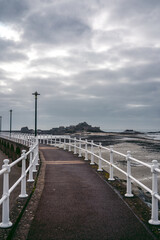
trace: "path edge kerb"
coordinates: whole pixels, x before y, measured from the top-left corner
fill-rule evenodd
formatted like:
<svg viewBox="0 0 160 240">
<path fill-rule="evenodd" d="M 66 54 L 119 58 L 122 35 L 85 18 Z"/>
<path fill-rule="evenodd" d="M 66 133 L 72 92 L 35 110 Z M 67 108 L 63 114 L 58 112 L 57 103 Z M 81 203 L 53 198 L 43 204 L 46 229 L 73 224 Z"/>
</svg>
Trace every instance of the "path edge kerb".
<svg viewBox="0 0 160 240">
<path fill-rule="evenodd" d="M 39 154 L 40 158 L 39 165 L 33 187 L 21 211 L 9 233 L 6 239 L 7 240 L 14 239 L 18 239 L 16 238 L 23 240 L 23 239 L 27 239 L 27 237 L 32 220 L 38 206 L 38 203 L 42 193 L 44 185 L 45 166 L 45 162 L 43 154 L 41 150 L 39 148 Z M 34 206 L 30 206 L 32 201 L 34 202 Z M 20 223 L 23 222 L 22 224 Z"/>
</svg>

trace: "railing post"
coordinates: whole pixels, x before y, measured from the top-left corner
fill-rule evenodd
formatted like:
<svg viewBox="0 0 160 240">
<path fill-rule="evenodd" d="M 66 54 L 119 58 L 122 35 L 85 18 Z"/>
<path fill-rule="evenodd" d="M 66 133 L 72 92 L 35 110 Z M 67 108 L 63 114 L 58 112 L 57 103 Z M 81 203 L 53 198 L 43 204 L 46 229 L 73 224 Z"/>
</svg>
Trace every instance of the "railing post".
<svg viewBox="0 0 160 240">
<path fill-rule="evenodd" d="M 52 137 L 53 137 L 51 133 L 51 139 L 50 143 L 52 146 Z"/>
<path fill-rule="evenodd" d="M 71 137 L 69 135 L 69 152 L 71 152 Z"/>
<path fill-rule="evenodd" d="M 55 137 L 55 148 L 57 144 L 56 137 L 55 135 Z"/>
<path fill-rule="evenodd" d="M 110 146 L 110 165 L 111 163 L 110 168 L 110 178 L 109 176 L 108 180 L 113 181 L 115 180 L 113 176 L 113 165 L 112 167 L 113 161 L 113 146 Z"/>
<path fill-rule="evenodd" d="M 91 140 L 91 160 L 90 165 L 95 165 L 94 160 L 94 154 L 93 156 L 94 153 L 93 140 Z"/>
<path fill-rule="evenodd" d="M 101 146 L 102 146 L 100 142 L 99 145 L 99 156 L 98 163 L 98 167 L 97 171 L 103 171 L 102 166 L 101 153 Z"/>
<path fill-rule="evenodd" d="M 29 170 L 29 180 L 28 178 L 27 182 L 34 182 L 33 175 L 33 162 L 32 164 L 33 159 L 32 158 L 33 154 L 34 153 L 30 152 L 29 159 L 29 166 L 31 166 Z M 31 146 L 30 149 L 31 151 Z"/>
<path fill-rule="evenodd" d="M 43 136 L 43 144 L 45 144 L 45 136 Z"/>
<path fill-rule="evenodd" d="M 66 137 L 64 135 L 64 148 L 62 149 L 66 150 Z"/>
<path fill-rule="evenodd" d="M 22 157 L 23 155 L 22 164 L 22 171 L 21 176 L 23 176 L 22 180 L 21 181 L 21 195 L 20 193 L 19 197 L 22 198 L 28 197 L 28 194 L 26 194 L 26 171 L 25 173 L 26 169 L 26 150 L 22 150 Z"/>
<path fill-rule="evenodd" d="M 88 159 L 88 154 L 87 143 L 88 143 L 86 138 L 85 143 L 85 159 L 83 159 L 87 161 Z"/>
<path fill-rule="evenodd" d="M 81 151 L 82 153 L 81 146 L 81 138 L 79 138 L 79 153 L 78 157 L 82 157 Z"/>
<path fill-rule="evenodd" d="M 37 172 L 36 167 L 36 147 L 35 147 L 32 153 L 32 157 L 33 161 L 32 159 L 33 163 L 33 172 L 36 173 Z"/>
<path fill-rule="evenodd" d="M 77 154 L 76 149 L 76 137 L 74 137 L 74 154 Z"/>
<path fill-rule="evenodd" d="M 152 210 L 151 219 L 149 221 L 150 224 L 155 225 L 160 225 L 160 221 L 158 219 L 158 200 L 155 196 L 156 193 L 157 195 L 158 190 L 157 177 L 157 173 L 155 169 L 158 168 L 158 164 L 157 160 L 153 160 L 152 163 L 151 171 L 152 175 Z"/>
<path fill-rule="evenodd" d="M 126 159 L 127 163 L 127 191 L 125 195 L 127 197 L 133 197 L 132 191 L 131 180 L 130 178 L 131 174 L 131 165 L 130 160 L 131 162 L 130 158 L 131 156 L 130 151 L 127 151 L 127 155 Z"/>
<path fill-rule="evenodd" d="M 2 210 L 2 222 L 0 224 L 0 228 L 8 228 L 12 226 L 12 223 L 10 222 L 9 215 L 9 174 L 10 170 L 9 161 L 10 160 L 6 159 L 3 161 L 4 165 L 2 167 L 3 169 L 6 168 L 6 171 L 3 176 L 3 196 L 7 196 L 7 198 L 3 201 Z"/>
<path fill-rule="evenodd" d="M 39 160 L 39 150 L 38 139 L 38 135 L 36 138 L 36 149 L 35 147 L 36 151 L 36 166 L 40 165 L 39 164 L 38 162 Z"/>
<path fill-rule="evenodd" d="M 61 148 L 61 144 L 62 144 L 61 140 L 62 140 L 61 136 L 59 136 L 59 148 Z"/>
</svg>

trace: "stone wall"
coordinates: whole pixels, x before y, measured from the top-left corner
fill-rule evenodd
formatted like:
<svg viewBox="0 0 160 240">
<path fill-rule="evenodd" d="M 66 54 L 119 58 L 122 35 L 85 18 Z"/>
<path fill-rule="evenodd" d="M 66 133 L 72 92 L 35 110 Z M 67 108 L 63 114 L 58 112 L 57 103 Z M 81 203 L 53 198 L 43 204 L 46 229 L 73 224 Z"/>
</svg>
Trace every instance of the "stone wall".
<svg viewBox="0 0 160 240">
<path fill-rule="evenodd" d="M 23 145 L 19 143 L 14 142 L 10 140 L 2 138 L 1 136 L 0 139 L 0 150 L 5 154 L 13 161 L 20 157 L 22 152 L 22 150 L 24 150 L 28 151 L 29 149 L 28 147 Z"/>
</svg>

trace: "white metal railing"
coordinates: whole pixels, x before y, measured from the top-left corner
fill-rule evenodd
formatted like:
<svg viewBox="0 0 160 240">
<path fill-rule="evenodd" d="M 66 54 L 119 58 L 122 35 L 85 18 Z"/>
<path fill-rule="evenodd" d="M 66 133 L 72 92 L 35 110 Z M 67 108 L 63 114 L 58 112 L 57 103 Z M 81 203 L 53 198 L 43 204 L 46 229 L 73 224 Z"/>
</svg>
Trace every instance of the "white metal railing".
<svg viewBox="0 0 160 240">
<path fill-rule="evenodd" d="M 40 135 L 39 138 L 40 143 L 53 145 L 58 147 L 62 147 L 65 150 L 72 151 L 80 157 L 84 154 L 84 160 L 88 161 L 90 155 L 90 164 L 94 166 L 96 157 L 98 160 L 98 167 L 97 171 L 103 171 L 102 162 L 109 165 L 109 171 L 110 175 L 108 180 L 114 181 L 114 169 L 119 171 L 126 176 L 127 180 L 126 194 L 124 195 L 127 197 L 133 197 L 131 181 L 135 182 L 137 184 L 150 193 L 152 197 L 152 209 L 151 218 L 149 221 L 150 224 L 155 225 L 160 225 L 160 222 L 158 218 L 158 201 L 160 201 L 160 196 L 158 193 L 158 183 L 157 176 L 160 172 L 159 166 L 157 160 L 152 161 L 151 165 L 132 157 L 130 151 L 127 151 L 127 155 L 114 150 L 112 145 L 108 148 L 101 145 L 102 143 L 96 144 L 92 141 L 82 140 L 81 138 L 77 139 L 78 138 L 72 138 L 67 135 L 64 136 Z M 152 176 L 152 190 L 134 177 L 132 176 L 131 171 L 131 161 L 135 162 L 150 169 Z M 127 162 L 127 171 L 125 171 L 120 168 L 114 163 L 113 156 L 115 154 L 125 158 Z M 109 160 L 102 158 L 102 150 L 109 152 Z M 95 149 L 98 149 L 98 155 L 95 151 Z"/>
<path fill-rule="evenodd" d="M 12 132 L 10 136 L 10 133 L 8 132 L 2 132 L 0 133 L 0 137 L 2 137 L 4 139 L 10 140 L 24 145 L 29 147 L 29 146 L 35 142 L 35 136 L 32 134 L 25 134 Z"/>
<path fill-rule="evenodd" d="M 19 183 L 21 183 L 21 192 L 19 196 L 20 198 L 24 198 L 28 197 L 27 193 L 26 192 L 26 182 L 30 182 L 34 182 L 33 175 L 34 172 L 37 172 L 36 167 L 38 164 L 39 157 L 38 150 L 38 137 L 36 138 L 32 136 L 27 135 L 15 134 L 14 135 L 13 132 L 11 137 L 5 134 L 1 135 L 2 138 L 11 140 L 20 143 L 24 145 L 29 146 L 29 151 L 23 150 L 22 151 L 21 157 L 9 164 L 9 159 L 4 159 L 2 168 L 0 171 L 0 175 L 3 175 L 3 194 L 0 200 L 0 206 L 2 203 L 2 221 L 0 224 L 0 228 L 7 228 L 12 226 L 12 222 L 10 222 L 9 213 L 9 199 L 10 195 L 15 188 L 16 188 Z M 9 188 L 9 179 L 10 173 L 13 167 L 20 162 L 22 163 L 21 174 L 20 178 Z M 29 163 L 27 169 L 26 166 L 26 160 L 28 156 L 29 158 Z M 28 180 L 26 181 L 27 173 L 28 175 Z"/>
</svg>

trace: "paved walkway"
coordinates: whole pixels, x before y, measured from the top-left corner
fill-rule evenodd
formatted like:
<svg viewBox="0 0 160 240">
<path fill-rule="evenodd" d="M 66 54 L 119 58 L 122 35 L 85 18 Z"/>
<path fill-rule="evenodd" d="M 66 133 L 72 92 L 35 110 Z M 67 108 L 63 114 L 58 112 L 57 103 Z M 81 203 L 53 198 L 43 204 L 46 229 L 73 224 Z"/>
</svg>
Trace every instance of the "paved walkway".
<svg viewBox="0 0 160 240">
<path fill-rule="evenodd" d="M 46 163 L 45 183 L 41 198 L 27 238 L 29 240 L 63 240 L 67 239 L 72 240 L 120 240 L 142 239 L 149 240 L 154 239 L 150 234 L 138 220 L 127 206 L 109 186 L 96 173 L 86 162 L 71 153 L 51 147 L 44 147 L 40 149 L 43 153 Z"/>
</svg>

